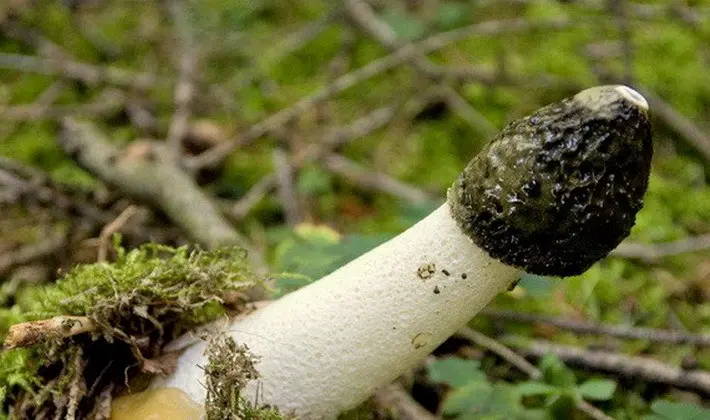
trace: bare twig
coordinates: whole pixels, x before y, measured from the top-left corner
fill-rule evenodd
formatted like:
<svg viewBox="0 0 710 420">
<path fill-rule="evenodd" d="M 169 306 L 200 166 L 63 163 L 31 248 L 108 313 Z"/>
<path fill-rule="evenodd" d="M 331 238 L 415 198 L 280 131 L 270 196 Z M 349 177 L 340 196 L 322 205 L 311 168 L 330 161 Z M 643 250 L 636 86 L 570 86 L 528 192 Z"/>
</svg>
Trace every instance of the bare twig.
<svg viewBox="0 0 710 420">
<path fill-rule="evenodd" d="M 446 84 L 442 84 L 440 87 L 444 99 L 448 105 L 456 114 L 470 125 L 474 129 L 479 131 L 484 135 L 491 138 L 497 131 L 495 126 L 487 118 L 474 108 L 454 89 Z"/>
<path fill-rule="evenodd" d="M 417 403 L 407 391 L 400 384 L 394 383 L 381 388 L 377 391 L 373 398 L 375 406 L 379 409 L 387 412 L 397 419 L 402 420 L 435 420 L 437 417 Z"/>
<path fill-rule="evenodd" d="M 526 374 L 533 380 L 540 380 L 543 376 L 541 371 L 518 354 L 503 344 L 487 336 L 468 327 L 464 327 L 457 332 L 457 335 L 470 341 L 475 344 L 488 350 L 496 354 Z M 584 400 L 578 400 L 575 407 L 595 420 L 611 420 L 613 419 L 605 414 L 605 413 Z"/>
<path fill-rule="evenodd" d="M 495 319 L 514 322 L 535 323 L 546 324 L 578 333 L 615 337 L 625 339 L 634 339 L 676 344 L 690 344 L 700 346 L 710 346 L 710 335 L 691 334 L 682 332 L 637 327 L 597 324 L 567 319 L 547 317 L 534 314 L 490 309 L 484 309 L 481 314 Z"/>
<path fill-rule="evenodd" d="M 81 316 L 58 316 L 45 320 L 27 322 L 16 324 L 10 327 L 4 343 L 7 348 L 27 347 L 54 338 L 65 338 L 84 333 L 95 331 L 97 327 L 95 323 L 87 317 Z"/>
<path fill-rule="evenodd" d="M 111 245 L 111 237 L 123 227 L 127 223 L 130 218 L 138 212 L 138 207 L 134 205 L 127 206 L 117 218 L 102 229 L 98 239 L 99 239 L 99 243 L 97 259 L 99 261 L 105 261 L 108 253 L 108 249 Z"/>
<path fill-rule="evenodd" d="M 632 259 L 637 259 L 649 264 L 656 263 L 666 257 L 674 256 L 686 253 L 701 251 L 705 251 L 710 249 L 710 234 L 701 235 L 670 242 L 653 244 L 645 244 L 629 242 L 622 242 L 610 255 L 623 258 Z"/>
<path fill-rule="evenodd" d="M 7 107 L 0 107 L 0 119 L 6 120 L 27 121 L 34 121 L 44 119 L 53 119 L 57 120 L 67 116 L 82 117 L 93 117 L 103 115 L 116 113 L 124 104 L 125 97 L 121 91 L 112 89 L 102 92 L 95 102 L 78 105 L 50 106 L 44 101 L 40 100 L 36 103 L 31 105 L 22 105 Z"/>
<path fill-rule="evenodd" d="M 455 334 L 465 339 L 498 355 L 512 365 L 516 367 L 532 379 L 537 380 L 542 378 L 542 372 L 522 357 L 504 345 L 493 339 L 483 334 L 468 327 L 463 327 Z"/>
<path fill-rule="evenodd" d="M 272 50 L 267 51 L 263 61 L 268 64 L 272 65 L 277 62 L 282 58 L 298 50 L 319 35 L 334 21 L 341 15 L 341 11 L 337 7 L 334 10 L 314 21 L 312 21 L 294 32 L 283 37 L 283 41 L 277 45 Z"/>
<path fill-rule="evenodd" d="M 51 85 L 40 94 L 31 106 L 37 110 L 37 113 L 41 115 L 45 110 L 49 108 L 51 104 L 57 100 L 61 93 L 66 87 L 64 81 L 57 81 Z M 13 134 L 19 125 L 19 121 L 12 122 L 9 122 L 0 127 L 0 139 L 8 137 Z M 7 113 L 4 111 L 0 111 L 0 118 L 5 118 Z"/>
<path fill-rule="evenodd" d="M 55 211 L 60 211 L 66 213 L 76 213 L 93 222 L 101 224 L 110 222 L 111 216 L 93 203 L 81 200 L 73 200 L 64 190 L 54 183 L 49 178 L 44 172 L 6 157 L 0 156 L 0 168 L 17 175 L 14 179 L 15 194 L 26 197 L 30 200 L 42 203 Z"/>
<path fill-rule="evenodd" d="M 395 116 L 397 108 L 393 106 L 379 108 L 356 120 L 347 126 L 335 128 L 325 136 L 323 143 L 311 144 L 301 153 L 297 153 L 292 164 L 294 169 L 298 169 L 309 163 L 317 160 L 334 150 L 355 139 L 367 135 L 388 123 Z M 238 220 L 244 218 L 268 193 L 277 187 L 277 179 L 274 172 L 266 175 L 235 203 L 229 207 L 226 211 L 230 216 Z"/>
<path fill-rule="evenodd" d="M 282 205 L 287 225 L 290 227 L 296 226 L 301 220 L 301 213 L 297 195 L 296 195 L 293 183 L 293 168 L 285 151 L 280 148 L 275 148 L 273 152 L 273 161 L 274 169 L 278 186 L 278 195 Z"/>
<path fill-rule="evenodd" d="M 392 50 L 400 46 L 400 42 L 397 40 L 395 31 L 382 19 L 376 13 L 364 0 L 346 0 L 345 5 L 351 18 L 363 29 L 384 46 Z M 454 112 L 475 129 L 481 130 L 485 135 L 490 136 L 496 132 L 495 127 L 477 111 L 454 89 L 444 83 L 440 83 L 440 92 L 446 102 Z M 431 62 L 421 51 L 412 56 L 411 62 L 417 70 L 433 81 L 438 82 L 442 75 L 448 74 L 447 70 L 443 70 Z"/>
<path fill-rule="evenodd" d="M 137 73 L 113 67 L 102 67 L 79 62 L 53 58 L 44 58 L 15 54 L 0 53 L 0 68 L 10 69 L 19 71 L 61 76 L 71 79 L 79 80 L 92 86 L 102 83 L 112 84 L 118 86 L 143 90 L 151 87 L 156 81 L 155 75 L 145 73 Z"/>
<path fill-rule="evenodd" d="M 235 203 L 231 207 L 229 211 L 229 215 L 237 219 L 242 219 L 271 191 L 277 187 L 277 176 L 273 173 L 269 173 L 263 177 L 255 184 Z"/>
<path fill-rule="evenodd" d="M 183 0 L 168 0 L 167 6 L 174 23 L 175 31 L 180 44 L 181 51 L 179 77 L 174 92 L 175 110 L 170 125 L 167 139 L 173 159 L 177 162 L 182 153 L 182 142 L 188 130 L 188 123 L 191 113 L 190 107 L 195 91 L 194 81 L 197 64 L 197 49 L 191 29 L 187 21 Z"/>
<path fill-rule="evenodd" d="M 35 30 L 24 25 L 12 19 L 0 22 L 0 29 L 4 34 L 28 45 L 33 47 L 39 55 L 57 59 L 68 59 L 70 58 L 64 49 L 52 41 L 43 36 Z"/>
<path fill-rule="evenodd" d="M 186 166 L 193 171 L 209 166 L 213 166 L 224 159 L 230 153 L 240 147 L 248 144 L 264 135 L 270 131 L 285 124 L 297 116 L 311 108 L 316 104 L 341 92 L 363 81 L 403 64 L 418 54 L 427 53 L 440 49 L 467 37 L 490 35 L 539 29 L 563 28 L 569 25 L 571 21 L 565 18 L 533 23 L 525 19 L 518 19 L 491 21 L 478 24 L 432 36 L 418 43 L 406 45 L 386 56 L 371 62 L 365 66 L 337 78 L 330 84 L 317 89 L 292 105 L 268 117 L 252 126 L 236 138 L 225 142 L 187 161 Z"/>
<path fill-rule="evenodd" d="M 699 152 L 706 161 L 710 162 L 710 137 L 705 133 L 690 120 L 679 112 L 655 93 L 644 87 L 637 87 L 640 93 L 645 96 L 648 100 L 652 114 L 659 118 L 670 128 Z"/>
<path fill-rule="evenodd" d="M 192 239 L 210 248 L 225 244 L 235 244 L 250 250 L 249 243 L 224 219 L 210 199 L 194 182 L 191 178 L 169 159 L 163 156 L 164 150 L 161 145 L 144 142 L 134 142 L 124 151 L 118 149 L 96 128 L 89 122 L 66 118 L 63 122 L 60 143 L 64 150 L 78 162 L 107 183 L 115 185 L 135 199 L 146 201 L 161 209 L 178 226 L 185 230 Z M 258 259 L 258 255 L 252 253 L 251 257 Z"/>
<path fill-rule="evenodd" d="M 433 196 L 426 192 L 397 180 L 386 174 L 365 169 L 365 168 L 341 155 L 335 154 L 331 154 L 324 157 L 323 162 L 327 169 L 340 175 L 366 189 L 373 189 L 387 193 L 410 202 L 417 203 L 433 200 Z"/>
<path fill-rule="evenodd" d="M 696 370 L 690 371 L 674 367 L 651 358 L 632 356 L 605 351 L 584 349 L 578 347 L 554 344 L 540 340 L 521 340 L 514 338 L 504 340 L 520 350 L 523 354 L 533 357 L 541 357 L 547 354 L 554 354 L 566 363 L 579 366 L 588 369 L 599 370 L 614 373 L 622 376 L 671 385 L 676 387 L 696 390 L 706 394 L 710 394 L 710 372 Z"/>
</svg>

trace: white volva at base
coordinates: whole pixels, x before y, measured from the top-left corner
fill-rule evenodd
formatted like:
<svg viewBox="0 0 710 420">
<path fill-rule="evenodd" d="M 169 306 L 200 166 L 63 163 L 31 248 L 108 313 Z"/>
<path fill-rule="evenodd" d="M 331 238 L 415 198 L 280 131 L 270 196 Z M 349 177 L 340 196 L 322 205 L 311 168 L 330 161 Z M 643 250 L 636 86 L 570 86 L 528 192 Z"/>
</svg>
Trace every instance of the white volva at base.
<svg viewBox="0 0 710 420">
<path fill-rule="evenodd" d="M 410 368 L 416 365 L 520 276 L 521 272 L 492 259 L 463 234 L 450 216 L 448 205 L 444 204 L 409 230 L 316 282 L 277 301 L 228 327 L 229 334 L 239 343 L 246 344 L 252 353 L 261 358 L 257 366 L 259 373 L 259 402 L 278 406 L 282 413 L 294 413 L 304 419 L 335 418 L 339 412 L 353 407 Z M 201 342 L 186 350 L 179 360 L 176 373 L 155 383 L 154 387 L 178 387 L 197 402 L 204 403 L 205 393 L 203 372 L 205 343 Z M 430 278 L 422 279 L 417 270 L 424 264 L 435 264 L 436 270 Z M 252 401 L 257 392 L 257 383 L 250 383 L 246 393 Z"/>
</svg>

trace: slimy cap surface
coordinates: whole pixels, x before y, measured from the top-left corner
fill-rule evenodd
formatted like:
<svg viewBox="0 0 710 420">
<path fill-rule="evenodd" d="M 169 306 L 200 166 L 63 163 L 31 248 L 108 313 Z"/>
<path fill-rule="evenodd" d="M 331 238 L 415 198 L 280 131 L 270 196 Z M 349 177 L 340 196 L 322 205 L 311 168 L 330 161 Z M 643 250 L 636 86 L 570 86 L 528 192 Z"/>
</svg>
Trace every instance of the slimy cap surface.
<svg viewBox="0 0 710 420">
<path fill-rule="evenodd" d="M 493 258 L 537 275 L 567 276 L 580 274 L 616 247 L 629 233 L 641 208 L 648 182 L 652 152 L 652 131 L 647 115 L 648 104 L 641 94 L 625 86 L 600 86 L 585 90 L 572 97 L 542 108 L 528 116 L 510 123 L 470 162 L 449 190 L 448 202 L 457 225 Z"/>
</svg>

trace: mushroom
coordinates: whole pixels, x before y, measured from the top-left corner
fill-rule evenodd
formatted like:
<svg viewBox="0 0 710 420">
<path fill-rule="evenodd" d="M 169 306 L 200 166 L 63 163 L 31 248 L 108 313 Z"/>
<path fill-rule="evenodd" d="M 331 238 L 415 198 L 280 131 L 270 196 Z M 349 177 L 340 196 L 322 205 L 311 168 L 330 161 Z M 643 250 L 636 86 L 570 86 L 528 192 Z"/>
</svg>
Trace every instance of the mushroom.
<svg viewBox="0 0 710 420">
<path fill-rule="evenodd" d="M 651 127 L 647 117 L 648 104 L 640 94 L 625 86 L 601 86 L 588 89 L 507 125 L 467 166 L 448 191 L 447 202 L 402 234 L 312 284 L 286 296 L 226 327 L 228 334 L 260 358 L 257 368 L 261 377 L 247 386 L 246 395 L 259 396 L 259 401 L 306 419 L 335 418 L 340 412 L 360 404 L 377 389 L 423 361 L 427 355 L 473 317 L 499 293 L 514 284 L 524 272 L 561 277 L 580 274 L 616 247 L 630 233 L 647 187 L 652 153 Z M 205 342 L 186 348 L 171 376 L 154 381 L 153 387 L 179 388 L 197 403 L 205 403 L 204 372 Z"/>
</svg>

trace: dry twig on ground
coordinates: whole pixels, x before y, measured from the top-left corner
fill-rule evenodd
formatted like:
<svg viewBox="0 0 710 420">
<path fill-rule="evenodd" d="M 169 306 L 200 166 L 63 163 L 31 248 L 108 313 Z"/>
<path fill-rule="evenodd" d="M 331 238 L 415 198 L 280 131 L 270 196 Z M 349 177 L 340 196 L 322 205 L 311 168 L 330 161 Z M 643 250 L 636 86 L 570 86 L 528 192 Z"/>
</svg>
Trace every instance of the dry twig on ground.
<svg viewBox="0 0 710 420">
<path fill-rule="evenodd" d="M 567 319 L 555 318 L 526 313 L 489 309 L 482 310 L 481 315 L 490 317 L 494 319 L 514 322 L 539 323 L 551 325 L 563 329 L 585 334 L 592 334 L 615 337 L 625 339 L 634 339 L 675 344 L 690 344 L 700 346 L 710 346 L 710 335 L 692 334 L 683 332 L 626 326 L 598 324 Z"/>
<path fill-rule="evenodd" d="M 188 23 L 183 0 L 169 0 L 166 5 L 172 18 L 177 39 L 180 45 L 179 76 L 174 89 L 174 96 L 175 108 L 168 132 L 167 141 L 170 147 L 169 153 L 176 163 L 181 158 L 182 150 L 182 142 L 188 131 L 188 122 L 191 115 L 191 105 L 195 92 L 195 86 L 194 79 L 196 75 L 198 49 L 193 36 L 192 29 Z"/>
<path fill-rule="evenodd" d="M 543 376 L 541 371 L 518 354 L 503 344 L 487 336 L 468 327 L 464 327 L 457 332 L 458 336 L 468 340 L 475 344 L 492 352 L 499 356 L 514 366 L 534 380 L 540 380 Z M 578 400 L 575 407 L 595 420 L 613 420 L 603 412 L 589 403 L 583 400 Z"/>
<path fill-rule="evenodd" d="M 701 235 L 670 242 L 651 244 L 646 244 L 627 242 L 622 242 L 610 255 L 623 258 L 640 260 L 645 263 L 650 264 L 657 263 L 664 258 L 692 252 L 705 251 L 710 249 L 710 234 Z"/>
<path fill-rule="evenodd" d="M 598 370 L 608 372 L 622 376 L 647 381 L 667 384 L 675 387 L 695 390 L 710 395 L 710 372 L 695 370 L 686 370 L 672 366 L 651 358 L 634 356 L 598 350 L 589 350 L 572 346 L 554 344 L 543 340 L 526 340 L 522 341 L 514 338 L 505 339 L 518 349 L 521 353 L 530 357 L 541 357 L 547 354 L 554 354 L 566 363 L 590 370 Z"/>
<path fill-rule="evenodd" d="M 238 245 L 250 251 L 251 245 L 222 216 L 213 202 L 195 183 L 193 179 L 185 173 L 173 162 L 164 156 L 162 145 L 145 142 L 134 142 L 125 150 L 120 150 L 110 143 L 104 135 L 90 123 L 67 118 L 63 122 L 60 144 L 67 154 L 104 181 L 115 186 L 133 198 L 150 203 L 163 211 L 178 226 L 185 230 L 192 239 L 209 248 L 227 244 Z M 250 252 L 250 256 L 260 269 L 264 267 L 260 257 L 255 252 Z"/>
</svg>

